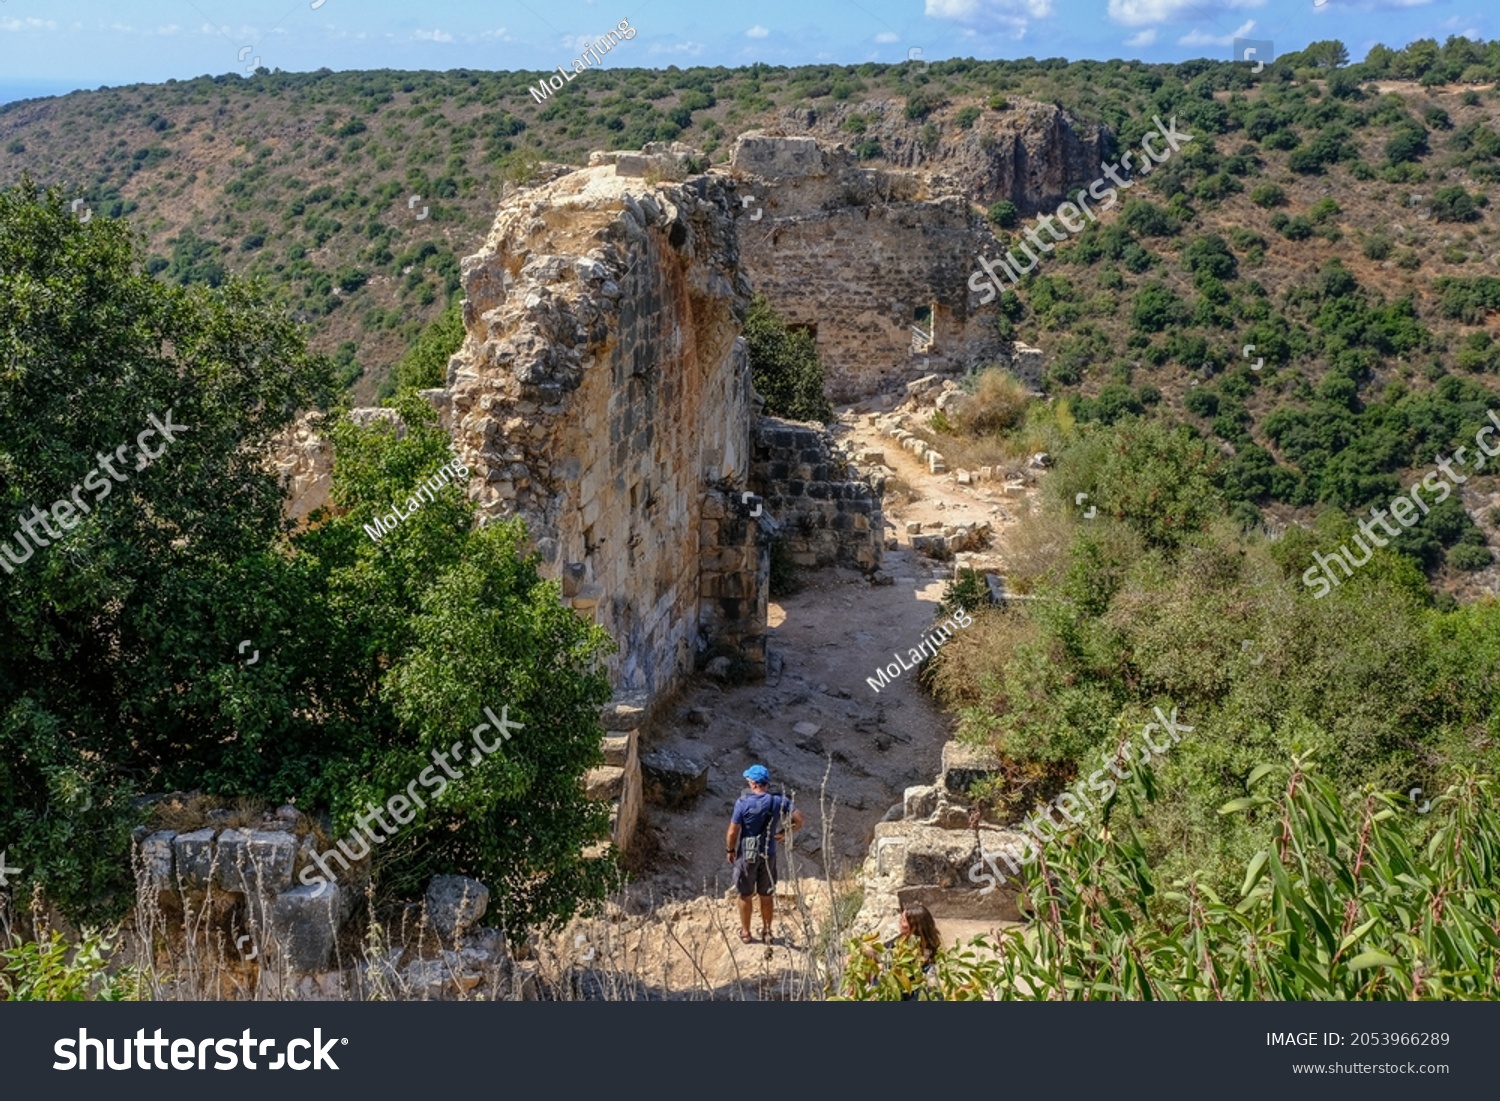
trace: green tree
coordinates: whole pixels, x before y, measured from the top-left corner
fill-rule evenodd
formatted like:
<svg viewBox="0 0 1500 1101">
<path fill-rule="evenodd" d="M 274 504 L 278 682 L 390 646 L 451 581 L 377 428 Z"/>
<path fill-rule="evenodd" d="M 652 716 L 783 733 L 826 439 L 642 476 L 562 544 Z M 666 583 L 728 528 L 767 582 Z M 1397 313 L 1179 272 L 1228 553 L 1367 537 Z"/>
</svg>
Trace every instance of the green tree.
<svg viewBox="0 0 1500 1101">
<path fill-rule="evenodd" d="M 449 360 L 459 349 L 465 336 L 461 301 L 454 301 L 440 316 L 426 326 L 395 366 L 393 373 L 395 389 L 425 389 L 441 387 L 446 384 Z"/>
<path fill-rule="evenodd" d="M 763 296 L 757 295 L 752 303 L 743 329 L 749 352 L 752 380 L 756 390 L 765 400 L 766 414 L 801 421 L 832 422 L 833 410 L 824 393 L 823 369 L 812 339 L 804 330 L 789 331 Z"/>
<path fill-rule="evenodd" d="M 57 192 L 42 193 L 25 181 L 0 194 L 0 511 L 12 517 L 74 498 L 88 509 L 70 508 L 73 529 L 59 545 L 26 545 L 8 530 L 0 535 L 17 556 L 27 546 L 32 552 L 0 574 L 0 831 L 11 861 L 71 912 L 110 907 L 109 893 L 125 886 L 132 795 L 203 777 L 202 769 L 230 742 L 286 720 L 285 684 L 265 666 L 248 672 L 235 654 L 246 636 L 268 651 L 277 632 L 295 629 L 284 607 L 276 545 L 282 533 L 280 486 L 258 457 L 299 409 L 317 406 L 332 396 L 332 364 L 308 353 L 297 327 L 256 288 L 234 282 L 215 290 L 169 286 L 144 274 L 142 249 L 123 223 L 100 217 L 82 225 Z M 172 444 L 156 437 L 157 460 L 142 464 L 135 444 L 156 417 L 187 428 Z M 102 454 L 122 476 L 111 480 L 99 470 Z"/>
<path fill-rule="evenodd" d="M 389 887 L 407 894 L 419 892 L 428 875 L 451 871 L 476 876 L 497 892 L 493 909 L 511 929 L 566 918 L 590 900 L 601 898 L 615 879 L 612 860 L 583 856 L 586 847 L 608 834 L 608 807 L 583 796 L 582 775 L 602 760 L 598 711 L 611 692 L 601 661 L 612 645 L 604 631 L 563 604 L 558 582 L 541 580 L 520 522 L 472 525 L 473 507 L 453 485 L 412 509 L 417 486 L 450 460 L 450 442 L 427 403 L 409 392 L 395 401 L 404 429 L 382 420 L 362 428 L 345 420 L 334 426 L 333 501 L 343 512 L 300 536 L 295 544 L 312 600 L 303 634 L 317 646 L 303 661 L 328 660 L 321 691 L 325 710 L 339 715 L 336 753 L 324 752 L 315 775 L 302 775 L 299 760 L 296 784 L 333 810 L 338 829 L 348 829 L 362 809 L 400 793 L 432 763 L 432 751 L 446 749 L 481 721 L 484 706 L 525 725 L 493 755 L 478 762 L 377 853 L 377 866 Z M 377 542 L 364 527 L 403 502 L 411 514 Z"/>
<path fill-rule="evenodd" d="M 1015 204 L 1007 200 L 1000 200 L 989 207 L 987 213 L 988 220 L 994 224 L 1003 228 L 1012 228 L 1019 222 L 1019 211 Z"/>
</svg>

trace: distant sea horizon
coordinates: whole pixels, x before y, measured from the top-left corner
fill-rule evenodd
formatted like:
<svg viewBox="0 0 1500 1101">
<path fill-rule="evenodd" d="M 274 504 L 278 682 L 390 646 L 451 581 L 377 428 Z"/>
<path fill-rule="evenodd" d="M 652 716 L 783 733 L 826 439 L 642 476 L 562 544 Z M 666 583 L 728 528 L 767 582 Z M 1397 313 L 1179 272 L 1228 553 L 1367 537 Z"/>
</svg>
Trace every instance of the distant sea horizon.
<svg viewBox="0 0 1500 1101">
<path fill-rule="evenodd" d="M 72 91 L 81 90 L 81 86 L 71 81 L 62 80 L 50 81 L 0 81 L 0 106 L 21 100 L 44 97 L 65 95 Z M 89 88 L 98 87 L 90 84 Z"/>
</svg>

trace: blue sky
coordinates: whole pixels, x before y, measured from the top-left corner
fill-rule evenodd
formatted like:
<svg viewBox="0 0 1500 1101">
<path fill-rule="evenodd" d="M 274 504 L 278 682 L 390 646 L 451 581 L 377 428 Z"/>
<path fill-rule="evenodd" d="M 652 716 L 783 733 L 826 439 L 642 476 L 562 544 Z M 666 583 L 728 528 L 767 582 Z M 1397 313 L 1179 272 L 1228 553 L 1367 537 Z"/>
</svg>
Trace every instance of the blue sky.
<svg viewBox="0 0 1500 1101">
<path fill-rule="evenodd" d="M 607 65 L 624 67 L 889 62 L 905 60 L 913 49 L 929 61 L 953 56 L 1111 58 L 1169 61 L 1201 56 L 1228 57 L 1233 37 L 1270 39 L 1282 53 L 1322 38 L 1341 38 L 1357 60 L 1377 40 L 1394 47 L 1422 37 L 1500 37 L 1500 7 L 1492 0 L 1301 0 L 789 0 L 761 0 L 745 5 L 695 0 L 178 0 L 0 0 L 0 100 L 92 87 L 241 71 L 255 62 L 291 71 L 365 69 L 551 69 L 576 55 L 575 42 L 628 18 L 640 35 L 607 58 Z"/>
</svg>

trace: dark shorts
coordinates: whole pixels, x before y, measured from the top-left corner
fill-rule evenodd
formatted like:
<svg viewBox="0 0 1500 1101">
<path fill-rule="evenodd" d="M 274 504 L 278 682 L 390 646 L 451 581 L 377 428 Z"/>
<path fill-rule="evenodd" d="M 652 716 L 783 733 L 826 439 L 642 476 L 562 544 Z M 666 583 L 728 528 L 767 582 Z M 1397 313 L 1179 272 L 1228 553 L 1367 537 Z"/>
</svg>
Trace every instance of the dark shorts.
<svg viewBox="0 0 1500 1101">
<path fill-rule="evenodd" d="M 746 859 L 742 856 L 736 859 L 734 866 L 734 886 L 741 899 L 754 895 L 773 896 L 777 877 L 776 858 L 757 860 L 753 868 L 747 865 Z"/>
</svg>

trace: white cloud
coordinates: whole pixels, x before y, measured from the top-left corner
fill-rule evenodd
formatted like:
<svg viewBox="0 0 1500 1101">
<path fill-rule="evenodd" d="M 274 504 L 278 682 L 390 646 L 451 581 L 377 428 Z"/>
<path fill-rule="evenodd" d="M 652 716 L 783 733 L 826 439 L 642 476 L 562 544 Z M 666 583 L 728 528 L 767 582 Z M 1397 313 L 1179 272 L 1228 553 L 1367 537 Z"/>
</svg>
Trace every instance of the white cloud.
<svg viewBox="0 0 1500 1101">
<path fill-rule="evenodd" d="M 419 41 L 429 41 L 439 43 L 452 43 L 454 39 L 452 35 L 439 29 L 435 29 L 431 31 L 417 30 L 414 34 L 414 38 Z"/>
<path fill-rule="evenodd" d="M 1205 6 L 1201 0 L 1108 0 L 1108 15 L 1111 20 L 1124 25 L 1135 26 L 1176 21 L 1191 21 L 1195 15 L 1202 12 Z M 1223 0 L 1223 8 L 1255 8 L 1263 5 L 1266 0 Z"/>
<path fill-rule="evenodd" d="M 34 18 L 27 18 L 23 19 L 13 18 L 11 19 L 0 20 L 0 30 L 7 31 L 38 30 L 42 29 L 53 30 L 57 29 L 57 24 L 53 21 Z"/>
<path fill-rule="evenodd" d="M 159 35 L 168 36 L 176 35 L 181 29 L 180 25 L 172 24 L 156 28 Z"/>
<path fill-rule="evenodd" d="M 697 56 L 702 54 L 705 48 L 705 44 L 690 41 L 668 45 L 654 42 L 649 49 L 649 54 L 685 54 L 691 56 Z"/>
<path fill-rule="evenodd" d="M 750 28 L 745 32 L 747 37 L 754 38 L 767 38 L 770 32 L 765 26 L 755 25 Z"/>
<path fill-rule="evenodd" d="M 1124 45 L 1133 48 L 1147 47 L 1154 43 L 1158 33 L 1156 28 L 1148 28 L 1133 35 L 1125 40 Z"/>
<path fill-rule="evenodd" d="M 1233 31 L 1226 34 L 1216 35 L 1201 31 L 1193 31 L 1177 40 L 1178 45 L 1187 46 L 1232 46 L 1234 39 L 1248 36 L 1256 27 L 1255 20 L 1248 20 Z"/>
<path fill-rule="evenodd" d="M 925 14 L 932 18 L 950 20 L 966 25 L 971 30 L 976 27 L 989 31 L 1007 30 L 1017 39 L 1024 36 L 1032 20 L 1046 18 L 1053 14 L 1052 0 L 925 0 Z"/>
<path fill-rule="evenodd" d="M 480 34 L 479 38 L 487 40 L 513 41 L 508 33 L 508 29 L 503 27 L 492 31 L 485 31 Z"/>
<path fill-rule="evenodd" d="M 900 42 L 901 36 L 893 31 L 882 31 L 874 37 L 876 42 Z"/>
</svg>

